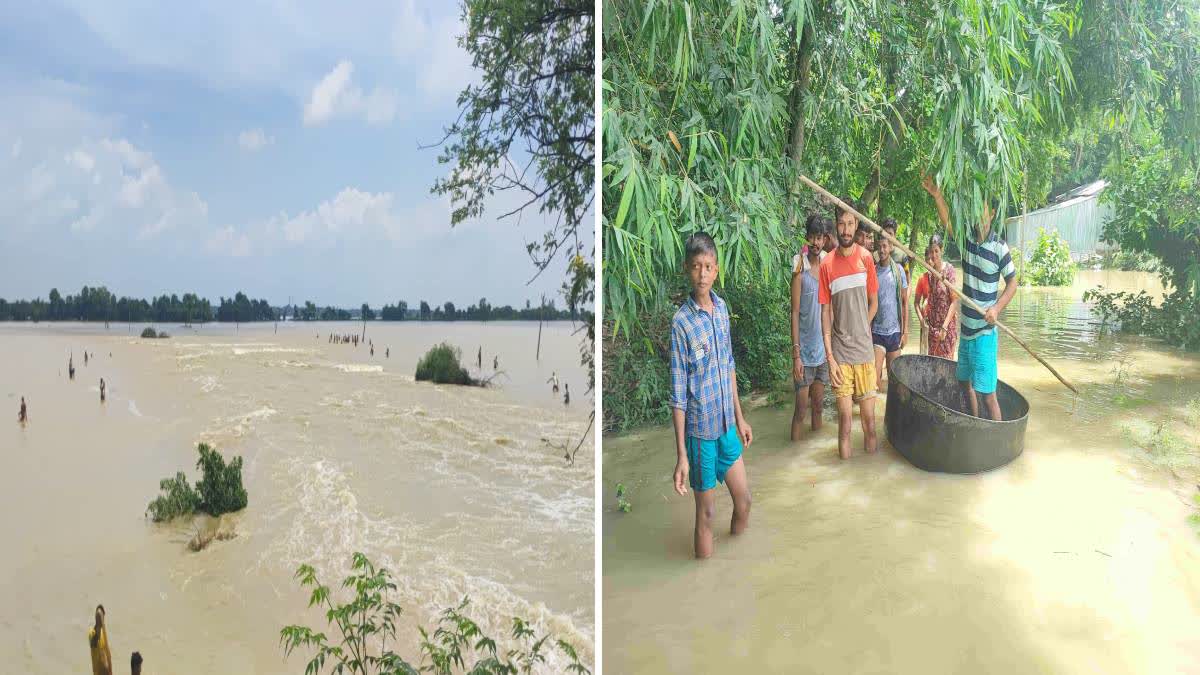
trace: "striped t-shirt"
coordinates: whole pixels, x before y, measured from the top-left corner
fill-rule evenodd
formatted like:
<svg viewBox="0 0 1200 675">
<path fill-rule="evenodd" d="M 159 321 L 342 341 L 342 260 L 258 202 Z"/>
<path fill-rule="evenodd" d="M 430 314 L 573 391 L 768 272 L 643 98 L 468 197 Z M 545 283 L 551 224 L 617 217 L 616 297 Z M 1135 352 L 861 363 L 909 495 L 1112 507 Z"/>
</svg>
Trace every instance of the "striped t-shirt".
<svg viewBox="0 0 1200 675">
<path fill-rule="evenodd" d="M 962 257 L 963 271 L 963 294 L 986 310 L 996 303 L 999 293 L 999 280 L 1002 276 L 1007 284 L 1014 283 L 1015 270 L 1008 245 L 993 233 L 981 244 L 968 240 L 964 241 Z M 960 314 L 961 335 L 963 340 L 969 340 L 995 330 L 975 309 L 963 303 Z"/>
</svg>

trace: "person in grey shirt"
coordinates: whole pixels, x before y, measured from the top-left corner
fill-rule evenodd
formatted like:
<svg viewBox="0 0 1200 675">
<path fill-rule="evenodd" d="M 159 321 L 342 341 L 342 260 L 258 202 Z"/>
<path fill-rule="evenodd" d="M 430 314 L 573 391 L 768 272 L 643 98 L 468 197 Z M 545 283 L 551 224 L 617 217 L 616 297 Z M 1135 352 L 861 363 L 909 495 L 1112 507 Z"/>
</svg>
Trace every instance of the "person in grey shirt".
<svg viewBox="0 0 1200 675">
<path fill-rule="evenodd" d="M 792 310 L 790 314 L 795 405 L 791 424 L 790 437 L 793 442 L 800 439 L 805 409 L 811 410 L 811 429 L 815 432 L 821 428 L 824 387 L 830 383 L 828 361 L 825 352 L 821 321 L 821 309 L 818 298 L 820 258 L 833 223 L 827 218 L 814 214 L 808 217 L 805 228 L 807 245 L 802 253 L 803 261 L 794 268 L 791 296 Z"/>
<path fill-rule="evenodd" d="M 878 281 L 878 310 L 872 322 L 872 339 L 876 356 L 877 388 L 882 388 L 885 362 L 888 369 L 896 357 L 900 355 L 907 341 L 908 325 L 908 283 L 904 268 L 895 262 L 892 256 L 893 247 L 890 241 L 881 235 L 877 235 L 875 248 L 876 274 Z M 894 237 L 896 232 L 896 220 L 889 217 L 882 220 L 881 228 Z"/>
</svg>

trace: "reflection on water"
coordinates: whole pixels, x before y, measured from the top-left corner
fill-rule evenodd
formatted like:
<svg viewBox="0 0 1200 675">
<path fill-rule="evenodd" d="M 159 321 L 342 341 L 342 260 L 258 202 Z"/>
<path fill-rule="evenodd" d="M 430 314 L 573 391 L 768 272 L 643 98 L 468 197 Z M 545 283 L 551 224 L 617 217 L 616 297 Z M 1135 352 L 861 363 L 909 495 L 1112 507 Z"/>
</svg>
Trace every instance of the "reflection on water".
<svg viewBox="0 0 1200 675">
<path fill-rule="evenodd" d="M 758 672 L 1087 673 L 1200 672 L 1200 537 L 1188 523 L 1200 471 L 1191 460 L 1199 446 L 1200 388 L 1200 357 L 1151 340 L 1104 334 L 1080 296 L 1092 286 L 1162 292 L 1154 276 L 1138 273 L 1084 271 L 1070 289 L 1021 289 L 1002 319 L 1082 391 L 1078 399 L 1012 340 L 1000 337 L 1000 376 L 1023 393 L 1032 405 L 1023 456 L 1002 469 L 978 476 L 931 475 L 912 467 L 888 445 L 877 455 L 838 460 L 835 420 L 795 444 L 788 440 L 790 406 L 748 410 L 756 439 L 745 455 L 755 505 L 749 532 L 736 539 L 718 534 L 714 558 L 698 564 L 691 557 L 692 499 L 675 497 L 669 486 L 674 460 L 671 430 L 663 427 L 605 439 L 603 457 L 604 665 L 611 672 Z M 634 508 L 626 514 L 615 511 L 615 483 L 626 484 Z M 1172 456 L 1160 447 L 1168 436 L 1149 433 L 1166 428 L 1177 442 Z M 731 515 L 729 499 L 718 497 L 718 523 Z"/>
<path fill-rule="evenodd" d="M 575 644 L 586 663 L 593 652 L 594 475 L 590 441 L 571 467 L 547 443 L 575 442 L 585 430 L 591 401 L 583 395 L 566 408 L 546 383 L 552 371 L 584 392 L 587 385 L 570 325 L 552 324 L 543 329 L 540 361 L 535 360 L 536 324 L 391 324 L 367 327 L 377 350 L 327 342 L 329 330 L 359 333 L 362 324 L 261 325 L 165 327 L 174 338 L 150 341 L 135 337 L 142 327 L 0 324 L 0 401 L 15 412 L 21 394 L 30 402 L 30 426 L 0 425 L 0 442 L 9 482 L 0 495 L 0 536 L 5 552 L 0 558 L 0 633 L 0 671 L 43 673 L 77 672 L 87 659 L 83 638 L 94 605 L 105 604 L 115 660 L 123 662 L 137 648 L 158 673 L 229 672 L 300 672 L 300 654 L 285 662 L 278 641 L 279 628 L 298 621 L 324 631 L 324 614 L 306 609 L 307 597 L 291 576 L 300 563 L 312 564 L 325 584 L 337 588 L 355 551 L 394 572 L 405 614 L 399 630 L 401 652 L 418 659 L 416 624 L 431 625 L 438 611 L 471 596 L 471 612 L 493 638 L 507 638 L 515 615 Z M 183 469 L 195 480 L 195 444 L 202 440 L 243 459 L 249 507 L 233 518 L 238 536 L 193 554 L 185 548 L 198 524 L 187 520 L 157 526 L 141 518 L 161 479 Z M 483 345 L 486 375 L 497 352 L 506 375 L 496 390 L 414 382 L 415 362 L 427 348 L 445 339 L 472 354 Z M 97 355 L 70 383 L 65 376 L 66 355 L 86 348 Z M 110 398 L 102 408 L 92 387 L 103 376 Z M 560 672 L 553 659 L 543 672 Z"/>
</svg>

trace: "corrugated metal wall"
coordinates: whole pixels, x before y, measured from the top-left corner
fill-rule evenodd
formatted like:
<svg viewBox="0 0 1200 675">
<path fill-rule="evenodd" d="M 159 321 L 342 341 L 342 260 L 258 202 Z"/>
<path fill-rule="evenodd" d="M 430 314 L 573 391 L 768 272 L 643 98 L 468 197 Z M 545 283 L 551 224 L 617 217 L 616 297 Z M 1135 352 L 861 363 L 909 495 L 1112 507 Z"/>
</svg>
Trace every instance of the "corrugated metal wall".
<svg viewBox="0 0 1200 675">
<path fill-rule="evenodd" d="M 1113 216 L 1111 205 L 1101 203 L 1098 194 L 1029 212 L 1022 233 L 1022 219 L 1019 215 L 1006 220 L 1006 239 L 1011 246 L 1022 247 L 1030 251 L 1037 240 L 1039 228 L 1057 231 L 1068 242 L 1073 258 L 1077 260 L 1085 256 L 1104 251 L 1108 247 L 1099 241 L 1104 225 Z"/>
</svg>

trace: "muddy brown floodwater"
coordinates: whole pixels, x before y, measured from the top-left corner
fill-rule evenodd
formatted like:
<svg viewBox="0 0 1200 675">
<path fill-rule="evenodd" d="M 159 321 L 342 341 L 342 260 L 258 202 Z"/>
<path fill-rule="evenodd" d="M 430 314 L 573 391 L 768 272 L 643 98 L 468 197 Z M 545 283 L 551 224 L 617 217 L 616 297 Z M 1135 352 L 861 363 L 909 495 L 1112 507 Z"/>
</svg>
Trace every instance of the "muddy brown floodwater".
<svg viewBox="0 0 1200 675">
<path fill-rule="evenodd" d="M 440 611 L 470 596 L 468 614 L 504 647 L 515 615 L 576 645 L 585 663 L 592 663 L 594 648 L 594 450 L 587 441 L 572 466 L 549 444 L 573 443 L 585 432 L 592 407 L 572 325 L 555 322 L 543 330 L 540 361 L 535 360 L 538 326 L 530 323 L 401 323 L 368 325 L 375 348 L 328 343 L 329 331 L 359 334 L 361 323 L 253 325 L 162 326 L 173 336 L 164 340 L 140 340 L 141 325 L 0 324 L 0 454 L 5 476 L 0 509 L 0 673 L 75 673 L 88 671 L 86 632 L 96 603 L 105 604 L 116 672 L 127 672 L 130 652 L 139 649 L 152 673 L 300 673 L 308 661 L 302 649 L 286 660 L 278 642 L 281 627 L 297 622 L 325 632 L 324 613 L 306 608 L 308 595 L 292 577 L 298 565 L 308 562 L 337 594 L 356 550 L 390 569 L 399 588 L 394 600 L 404 608 L 397 652 L 419 662 L 417 623 L 431 627 Z M 201 523 L 191 517 L 156 525 L 142 516 L 161 479 L 182 470 L 195 482 L 198 441 L 210 442 L 227 456 L 242 455 L 249 507 L 231 517 L 237 536 L 193 554 L 187 544 Z M 493 390 L 413 382 L 416 361 L 432 344 L 444 340 L 460 346 L 474 373 L 477 348 L 484 347 L 483 376 L 491 375 L 494 354 L 507 374 Z M 546 382 L 554 371 L 576 394 L 568 408 Z M 22 394 L 29 404 L 30 422 L 24 429 L 15 421 Z M 99 404 L 99 378 L 106 379 L 108 400 Z M 541 672 L 562 672 L 563 662 L 553 659 Z M 73 382 L 65 371 L 71 351 L 77 371 Z M 82 349 L 94 355 L 84 367 Z"/>
<path fill-rule="evenodd" d="M 1012 340 L 1001 337 L 999 376 L 1025 394 L 1031 405 L 1024 453 L 1009 465 L 983 475 L 965 476 L 927 473 L 912 467 L 886 443 L 873 457 L 861 453 L 861 435 L 855 419 L 855 456 L 846 462 L 837 458 L 836 422 L 828 412 L 823 430 L 794 443 L 788 440 L 791 405 L 749 408 L 756 439 L 745 455 L 754 502 L 749 531 L 737 539 L 718 534 L 713 558 L 700 564 L 692 559 L 693 498 L 675 496 L 669 485 L 675 462 L 671 430 L 665 426 L 603 439 L 603 635 L 605 672 L 1020 673 L 1200 673 L 1200 530 L 1188 520 L 1200 509 L 1194 499 L 1200 479 L 1200 356 L 1142 338 L 1101 334 L 1081 294 L 1096 285 L 1162 294 L 1156 278 L 1144 273 L 1085 271 L 1069 289 L 1021 289 L 1002 319 L 1081 389 L 1078 400 Z M 626 484 L 633 511 L 620 514 L 614 506 L 615 483 Z M 732 508 L 725 495 L 718 499 L 717 521 L 728 521 Z"/>
</svg>

